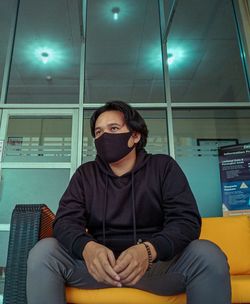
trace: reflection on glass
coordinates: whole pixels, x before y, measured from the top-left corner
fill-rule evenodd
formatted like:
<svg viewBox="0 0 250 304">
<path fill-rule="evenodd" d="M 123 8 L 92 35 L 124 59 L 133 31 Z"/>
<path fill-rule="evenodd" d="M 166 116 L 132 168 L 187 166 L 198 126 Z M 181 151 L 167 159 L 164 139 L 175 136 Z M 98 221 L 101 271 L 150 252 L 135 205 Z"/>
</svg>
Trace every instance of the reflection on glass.
<svg viewBox="0 0 250 304">
<path fill-rule="evenodd" d="M 149 132 L 148 140 L 147 143 L 146 148 L 147 152 L 154 154 L 168 154 L 168 144 L 166 115 L 166 111 L 164 110 L 139 110 L 139 112 L 144 119 L 147 125 Z"/>
<path fill-rule="evenodd" d="M 177 4 L 167 41 L 167 48 L 168 60 L 171 88 L 171 97 L 173 102 L 221 102 L 248 101 L 247 86 L 245 81 L 236 31 L 232 2 L 225 0 L 199 1 L 191 0 L 192 1 L 179 0 Z"/>
<path fill-rule="evenodd" d="M 154 154 L 168 154 L 168 144 L 167 133 L 166 114 L 166 110 L 138 110 L 138 111 L 144 119 L 147 125 L 149 132 L 149 134 L 146 147 L 145 148 L 147 152 Z M 83 136 L 82 162 L 90 161 L 95 159 L 96 153 L 94 142 L 90 130 L 90 118 L 93 112 L 94 111 L 84 111 Z"/>
<path fill-rule="evenodd" d="M 137 0 L 117 1 L 117 2 L 105 0 L 88 0 L 87 21 L 86 60 L 86 73 L 85 102 L 101 102 L 114 99 L 127 100 L 131 102 L 164 102 L 164 96 L 162 62 L 160 33 L 158 1 Z"/>
<path fill-rule="evenodd" d="M 233 144 L 250 142 L 250 134 L 249 130 L 250 120 L 250 110 L 241 110 L 237 109 L 233 110 L 219 109 L 214 110 L 175 110 L 173 114 L 175 149 L 176 159 L 183 169 L 189 180 L 197 200 L 202 216 L 220 216 L 222 213 L 221 196 L 218 151 L 218 147 Z"/>
<path fill-rule="evenodd" d="M 163 13 L 164 22 L 162 24 L 162 29 L 161 34 L 162 32 L 162 38 L 164 39 L 169 27 L 171 18 L 172 18 L 175 8 L 176 4 L 177 6 L 177 1 L 175 0 L 164 0 L 159 2 L 162 4 L 160 9 L 164 11 L 160 13 Z"/>
<path fill-rule="evenodd" d="M 82 21 L 80 11 L 79 1 L 75 0 L 68 2 L 58 0 L 46 1 L 21 0 L 20 4 L 19 13 L 13 58 L 10 77 L 10 81 L 7 99 L 7 103 L 78 103 L 79 99 L 80 50 L 81 40 L 80 32 Z"/>
<path fill-rule="evenodd" d="M 0 186 L 0 242 L 1 246 L 0 255 L 0 296 L 3 291 L 4 275 L 4 269 L 6 264 L 8 245 L 10 221 L 12 212 L 16 204 L 39 204 L 44 203 L 49 206 L 53 212 L 56 212 L 58 205 L 60 199 L 68 184 L 70 171 L 67 169 L 3 169 L 1 174 L 2 178 Z"/>
<path fill-rule="evenodd" d="M 62 118 L 57 117 L 51 118 L 30 118 L 10 117 L 8 126 L 7 135 L 5 142 L 5 147 L 3 155 L 3 161 L 6 162 L 70 162 L 71 152 L 71 138 L 72 122 L 71 118 L 64 117 Z"/>
<path fill-rule="evenodd" d="M 13 17 L 12 12 L 13 14 L 14 4 L 15 4 L 13 0 L 7 0 L 9 1 L 1 0 L 0 1 L 0 27 L 1 31 L 0 40 L 0 92 L 1 90 L 1 86 L 3 78 L 3 74 L 5 65 L 6 54 L 9 41 L 9 32 L 10 34 L 11 21 Z"/>
</svg>

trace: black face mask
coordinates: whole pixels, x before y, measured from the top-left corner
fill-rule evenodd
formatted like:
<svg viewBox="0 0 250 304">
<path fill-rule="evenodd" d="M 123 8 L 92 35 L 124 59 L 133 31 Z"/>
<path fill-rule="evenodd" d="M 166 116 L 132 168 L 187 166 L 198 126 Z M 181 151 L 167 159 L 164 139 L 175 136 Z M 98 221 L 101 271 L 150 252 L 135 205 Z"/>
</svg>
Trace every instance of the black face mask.
<svg viewBox="0 0 250 304">
<path fill-rule="evenodd" d="M 97 152 L 97 153 L 102 159 L 108 163 L 112 163 L 117 161 L 121 159 L 127 155 L 127 154 L 133 150 L 134 146 L 130 147 L 128 147 L 128 141 L 132 134 L 131 130 L 130 132 L 124 133 L 118 133 L 114 134 L 110 133 L 105 133 L 95 140 L 95 144 Z"/>
</svg>

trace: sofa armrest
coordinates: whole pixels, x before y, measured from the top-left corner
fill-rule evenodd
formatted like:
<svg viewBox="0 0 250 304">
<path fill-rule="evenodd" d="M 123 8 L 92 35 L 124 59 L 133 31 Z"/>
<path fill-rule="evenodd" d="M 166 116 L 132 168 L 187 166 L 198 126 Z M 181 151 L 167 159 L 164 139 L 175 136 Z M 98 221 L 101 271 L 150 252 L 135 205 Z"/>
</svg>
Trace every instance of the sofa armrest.
<svg viewBox="0 0 250 304">
<path fill-rule="evenodd" d="M 5 283 L 4 290 L 4 297 L 3 304 L 27 304 L 26 291 L 27 259 L 30 249 L 42 238 L 52 236 L 52 224 L 54 216 L 51 210 L 45 204 L 28 204 L 26 205 L 16 205 L 13 211 L 11 220 L 9 242 L 7 259 Z"/>
</svg>

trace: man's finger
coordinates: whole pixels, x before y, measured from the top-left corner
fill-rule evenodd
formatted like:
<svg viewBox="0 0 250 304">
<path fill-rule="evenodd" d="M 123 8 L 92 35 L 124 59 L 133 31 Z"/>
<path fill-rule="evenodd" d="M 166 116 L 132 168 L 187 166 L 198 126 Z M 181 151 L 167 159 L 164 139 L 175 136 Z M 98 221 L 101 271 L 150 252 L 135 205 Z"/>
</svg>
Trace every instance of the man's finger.
<svg viewBox="0 0 250 304">
<path fill-rule="evenodd" d="M 129 264 L 123 271 L 119 272 L 119 275 L 121 279 L 122 280 L 126 279 L 131 273 L 136 271 L 136 269 L 138 273 L 138 271 L 139 263 L 133 260 L 129 262 Z"/>
<path fill-rule="evenodd" d="M 112 267 L 109 260 L 108 255 L 106 256 L 107 255 L 102 255 L 99 260 L 102 267 L 102 268 L 108 276 L 114 280 L 119 281 L 120 279 L 119 275 L 117 273 Z"/>
<path fill-rule="evenodd" d="M 122 284 L 126 284 L 124 285 L 130 284 L 140 273 L 142 277 L 142 275 L 141 270 L 138 270 L 138 268 L 135 268 L 123 279 L 121 275 L 121 280 Z"/>
<path fill-rule="evenodd" d="M 132 258 L 131 257 L 130 255 L 123 255 L 120 259 L 120 257 L 117 259 L 116 264 L 114 268 L 114 271 L 119 274 L 121 272 L 127 268 L 130 263 Z"/>
<path fill-rule="evenodd" d="M 119 287 L 121 286 L 121 283 L 116 280 L 112 279 L 113 278 L 109 276 L 105 271 L 101 262 L 98 260 L 95 265 L 96 269 L 96 272 L 98 276 L 99 279 L 100 277 L 101 282 L 105 282 L 104 283 Z"/>
<path fill-rule="evenodd" d="M 120 278 L 123 283 L 125 279 L 126 280 L 129 276 L 130 277 L 131 274 L 136 272 L 137 275 L 138 271 L 138 268 L 132 265 L 129 265 L 123 272 L 119 273 Z"/>
<path fill-rule="evenodd" d="M 97 274 L 95 274 L 97 273 L 93 271 L 91 272 L 90 273 L 94 279 L 98 282 L 100 282 L 101 278 L 99 278 Z"/>
</svg>

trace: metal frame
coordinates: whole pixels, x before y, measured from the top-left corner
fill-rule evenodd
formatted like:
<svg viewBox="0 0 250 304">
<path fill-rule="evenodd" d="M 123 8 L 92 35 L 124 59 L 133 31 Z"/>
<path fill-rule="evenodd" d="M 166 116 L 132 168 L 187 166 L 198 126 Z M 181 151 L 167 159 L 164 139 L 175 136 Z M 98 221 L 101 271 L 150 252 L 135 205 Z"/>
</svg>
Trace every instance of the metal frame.
<svg viewBox="0 0 250 304">
<path fill-rule="evenodd" d="M 79 104 L 0 104 L 0 109 L 79 109 Z"/>
<path fill-rule="evenodd" d="M 103 103 L 93 102 L 94 103 L 72 104 L 33 104 L 35 105 L 29 104 L 21 104 L 23 105 L 15 104 L 6 104 L 0 105 L 0 109 L 45 109 L 78 109 L 76 110 L 84 109 L 82 110 L 89 109 L 96 109 L 104 104 Z M 250 107 L 250 102 L 205 102 L 201 103 L 195 102 L 171 102 L 171 108 L 201 108 L 237 108 L 241 107 L 242 108 L 246 108 Z M 132 106 L 139 109 L 156 109 L 163 108 L 161 109 L 167 108 L 167 102 L 161 103 L 154 103 L 128 103 Z"/>
<path fill-rule="evenodd" d="M 83 133 L 83 124 L 84 106 L 83 101 L 84 103 L 85 87 L 85 70 L 86 48 L 86 29 L 87 7 L 87 0 L 83 0 L 82 11 L 81 16 L 82 14 L 82 31 L 81 52 L 80 73 L 80 84 L 79 105 L 78 126 L 78 133 L 77 158 L 77 168 L 82 162 L 82 149 L 83 141 L 82 143 Z"/>
<path fill-rule="evenodd" d="M 164 0 L 160 0 L 158 1 L 159 5 L 159 9 L 160 29 L 161 37 L 162 57 L 163 73 L 165 93 L 165 97 L 167 106 L 167 123 L 168 137 L 169 149 L 169 153 L 174 159 L 175 157 L 174 137 L 173 124 L 172 110 L 171 103 L 171 91 L 169 73 L 167 62 L 167 46 L 166 48 L 167 37 L 174 14 L 176 5 L 176 1 L 174 1 L 172 7 L 167 23 L 165 22 L 164 7 Z"/>
<path fill-rule="evenodd" d="M 247 0 L 240 1 L 232 0 L 232 6 L 234 14 L 235 24 L 240 52 L 241 52 L 241 57 L 244 75 L 248 91 L 248 97 L 250 101 L 250 49 L 248 49 L 250 45 L 250 40 L 246 33 L 250 33 L 250 28 L 248 20 L 244 20 L 245 16 L 244 15 L 244 8 L 246 8 L 248 4 L 247 5 Z"/>
<path fill-rule="evenodd" d="M 1 91 L 0 104 L 4 104 L 5 100 L 6 100 L 8 85 L 9 81 L 10 71 L 14 46 L 16 31 L 18 16 L 19 8 L 20 4 L 20 0 L 16 0 L 16 5 L 14 2 L 13 7 L 14 5 L 11 25 L 9 38 L 7 50 L 6 54 L 6 58 L 3 76 L 2 86 Z"/>
<path fill-rule="evenodd" d="M 162 40 L 165 45 L 167 43 L 167 39 L 170 29 L 171 25 L 175 12 L 178 2 L 178 0 L 174 0 L 172 5 L 171 10 L 169 14 L 168 19 L 164 27 L 163 28 L 163 33 Z M 160 4 L 162 7 L 161 12 L 164 18 L 164 8 L 165 2 L 164 0 L 160 0 L 161 4 Z M 165 21 L 164 22 L 165 24 Z"/>
<path fill-rule="evenodd" d="M 208 103 L 210 102 L 198 103 L 190 103 L 192 102 L 186 103 L 180 103 L 174 102 L 176 103 L 172 103 L 172 108 L 187 108 L 185 109 L 194 108 L 208 108 L 212 109 L 217 108 L 250 108 L 250 102 L 214 102 Z"/>
<path fill-rule="evenodd" d="M 19 162 L 12 163 L 8 162 L 1 162 L 0 167 L 5 169 L 10 168 L 30 168 L 28 169 L 35 168 L 61 168 L 65 169 L 66 168 L 70 169 L 70 177 L 74 173 L 78 165 L 77 162 L 77 150 L 74 148 L 77 147 L 78 120 L 78 110 L 74 109 L 53 109 L 55 110 L 47 109 L 42 109 L 38 110 L 32 109 L 7 109 L 3 111 L 0 132 L 0 140 L 5 140 L 7 132 L 9 119 L 10 116 L 23 117 L 21 116 L 29 117 L 27 116 L 34 117 L 39 116 L 39 117 L 43 116 L 48 117 L 53 116 L 51 117 L 60 116 L 72 116 L 71 145 L 71 158 L 70 162 L 61 163 L 51 162 L 46 162 L 42 163 L 34 162 L 27 163 Z"/>
</svg>

